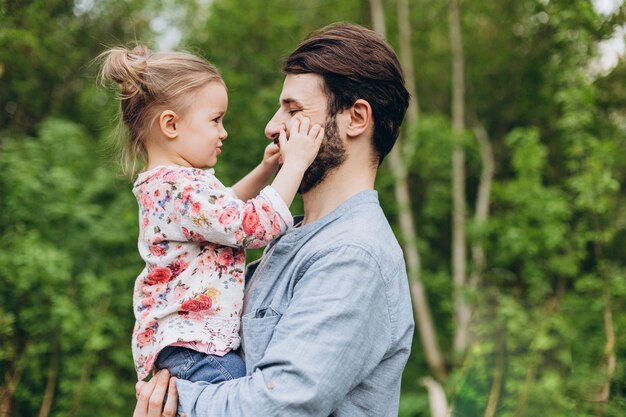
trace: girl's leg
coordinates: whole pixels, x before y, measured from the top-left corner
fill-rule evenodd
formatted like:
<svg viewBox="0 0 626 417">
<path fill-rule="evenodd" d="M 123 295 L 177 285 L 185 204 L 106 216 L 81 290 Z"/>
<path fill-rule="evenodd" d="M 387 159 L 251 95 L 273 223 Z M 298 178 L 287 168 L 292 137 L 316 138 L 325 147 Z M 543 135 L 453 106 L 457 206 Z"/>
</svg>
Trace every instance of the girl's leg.
<svg viewBox="0 0 626 417">
<path fill-rule="evenodd" d="M 202 353 L 190 351 L 194 359 L 192 366 L 187 370 L 185 379 L 192 382 L 203 381 L 210 383 L 217 383 L 245 376 L 246 373 L 244 361 L 237 353 L 232 351 L 221 357 L 216 355 L 207 355 Z"/>
<path fill-rule="evenodd" d="M 188 379 L 187 377 L 189 369 L 193 366 L 196 360 L 193 354 L 198 353 L 186 348 L 174 346 L 168 346 L 161 350 L 155 362 L 155 368 L 159 370 L 162 369 L 168 369 L 171 376 L 183 379 Z"/>
</svg>

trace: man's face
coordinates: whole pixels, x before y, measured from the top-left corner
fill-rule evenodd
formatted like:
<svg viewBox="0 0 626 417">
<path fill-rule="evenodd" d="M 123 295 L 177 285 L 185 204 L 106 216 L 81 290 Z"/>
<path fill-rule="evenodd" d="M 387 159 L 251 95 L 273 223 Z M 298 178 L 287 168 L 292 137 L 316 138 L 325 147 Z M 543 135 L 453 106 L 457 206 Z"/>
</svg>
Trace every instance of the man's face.
<svg viewBox="0 0 626 417">
<path fill-rule="evenodd" d="M 346 157 L 345 147 L 339 133 L 335 117 L 327 118 L 327 98 L 323 90 L 323 78 L 316 74 L 290 74 L 286 76 L 279 100 L 279 108 L 265 128 L 265 135 L 270 139 L 277 137 L 282 126 L 286 131 L 289 137 L 289 120 L 293 117 L 301 116 L 310 118 L 311 124 L 321 124 L 325 130 L 325 136 L 317 156 L 305 173 L 299 189 L 299 193 L 305 193 L 323 181 L 327 174 L 333 169 L 341 165 Z"/>
</svg>

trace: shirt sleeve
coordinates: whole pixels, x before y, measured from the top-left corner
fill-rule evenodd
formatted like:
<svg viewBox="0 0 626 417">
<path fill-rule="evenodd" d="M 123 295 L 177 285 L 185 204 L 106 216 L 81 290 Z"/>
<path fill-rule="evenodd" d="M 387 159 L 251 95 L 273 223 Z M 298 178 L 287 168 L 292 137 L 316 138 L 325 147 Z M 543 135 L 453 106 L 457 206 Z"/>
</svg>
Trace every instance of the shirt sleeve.
<svg viewBox="0 0 626 417">
<path fill-rule="evenodd" d="M 240 199 L 239 198 L 239 197 L 236 193 L 234 189 L 231 187 L 225 187 L 225 190 L 234 198 Z"/>
<path fill-rule="evenodd" d="M 262 416 L 328 416 L 354 387 L 361 383 L 383 359 L 390 346 L 393 330 L 386 298 L 385 283 L 379 266 L 371 254 L 360 248 L 349 245 L 326 251 L 315 259 L 295 286 L 292 300 L 275 327 L 267 348 L 249 376 L 215 385 L 178 380 L 179 401 L 188 417 L 264 415 Z"/>
<path fill-rule="evenodd" d="M 179 179 L 177 186 L 177 192 L 173 194 L 172 205 L 177 218 L 179 218 L 182 232 L 187 240 L 206 241 L 233 247 L 262 247 L 278 236 L 282 234 L 293 225 L 293 218 L 288 207 L 277 192 L 270 186 L 265 187 L 257 197 L 244 202 L 236 197 L 232 189 L 216 186 L 221 184 L 216 180 L 214 185 L 208 181 Z"/>
</svg>

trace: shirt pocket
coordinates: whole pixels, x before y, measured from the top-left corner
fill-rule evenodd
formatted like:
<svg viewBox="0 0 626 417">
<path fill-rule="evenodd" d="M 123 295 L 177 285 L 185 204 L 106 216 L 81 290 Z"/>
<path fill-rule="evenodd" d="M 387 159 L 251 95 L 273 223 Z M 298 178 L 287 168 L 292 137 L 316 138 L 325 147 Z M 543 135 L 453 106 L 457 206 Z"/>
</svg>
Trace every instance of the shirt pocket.
<svg viewBox="0 0 626 417">
<path fill-rule="evenodd" d="M 283 315 L 271 307 L 261 307 L 247 314 L 242 317 L 242 328 L 246 367 L 249 376 L 254 371 L 256 366 L 263 356 L 272 337 L 275 328 Z"/>
</svg>

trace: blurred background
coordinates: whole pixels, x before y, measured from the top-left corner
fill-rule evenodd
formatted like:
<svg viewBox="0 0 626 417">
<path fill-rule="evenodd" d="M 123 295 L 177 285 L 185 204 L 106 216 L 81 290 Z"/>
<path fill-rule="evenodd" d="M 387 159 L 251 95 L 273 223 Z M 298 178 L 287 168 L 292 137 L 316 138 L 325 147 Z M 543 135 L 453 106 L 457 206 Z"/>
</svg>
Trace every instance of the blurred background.
<svg viewBox="0 0 626 417">
<path fill-rule="evenodd" d="M 262 129 L 275 110 L 282 83 L 281 61 L 310 31 L 335 21 L 357 22 L 383 33 L 400 56 L 414 100 L 395 151 L 383 165 L 377 182 L 382 204 L 405 250 L 417 325 L 411 358 L 404 373 L 400 416 L 538 417 L 617 416 L 626 415 L 626 190 L 626 62 L 624 55 L 626 7 L 621 0 L 311 0 L 299 2 L 284 0 L 21 0 L 0 0 L 0 416 L 30 417 L 131 416 L 133 408 L 135 376 L 130 349 L 133 280 L 143 267 L 137 253 L 137 206 L 130 189 L 132 181 L 120 175 L 113 142 L 117 107 L 115 89 L 97 86 L 95 57 L 106 48 L 140 41 L 157 50 L 185 49 L 209 59 L 220 69 L 229 88 L 230 106 L 225 122 L 229 137 L 216 171 L 225 184 L 231 184 L 259 162 L 266 142 Z M 250 251 L 249 261 L 261 255 Z"/>
</svg>

